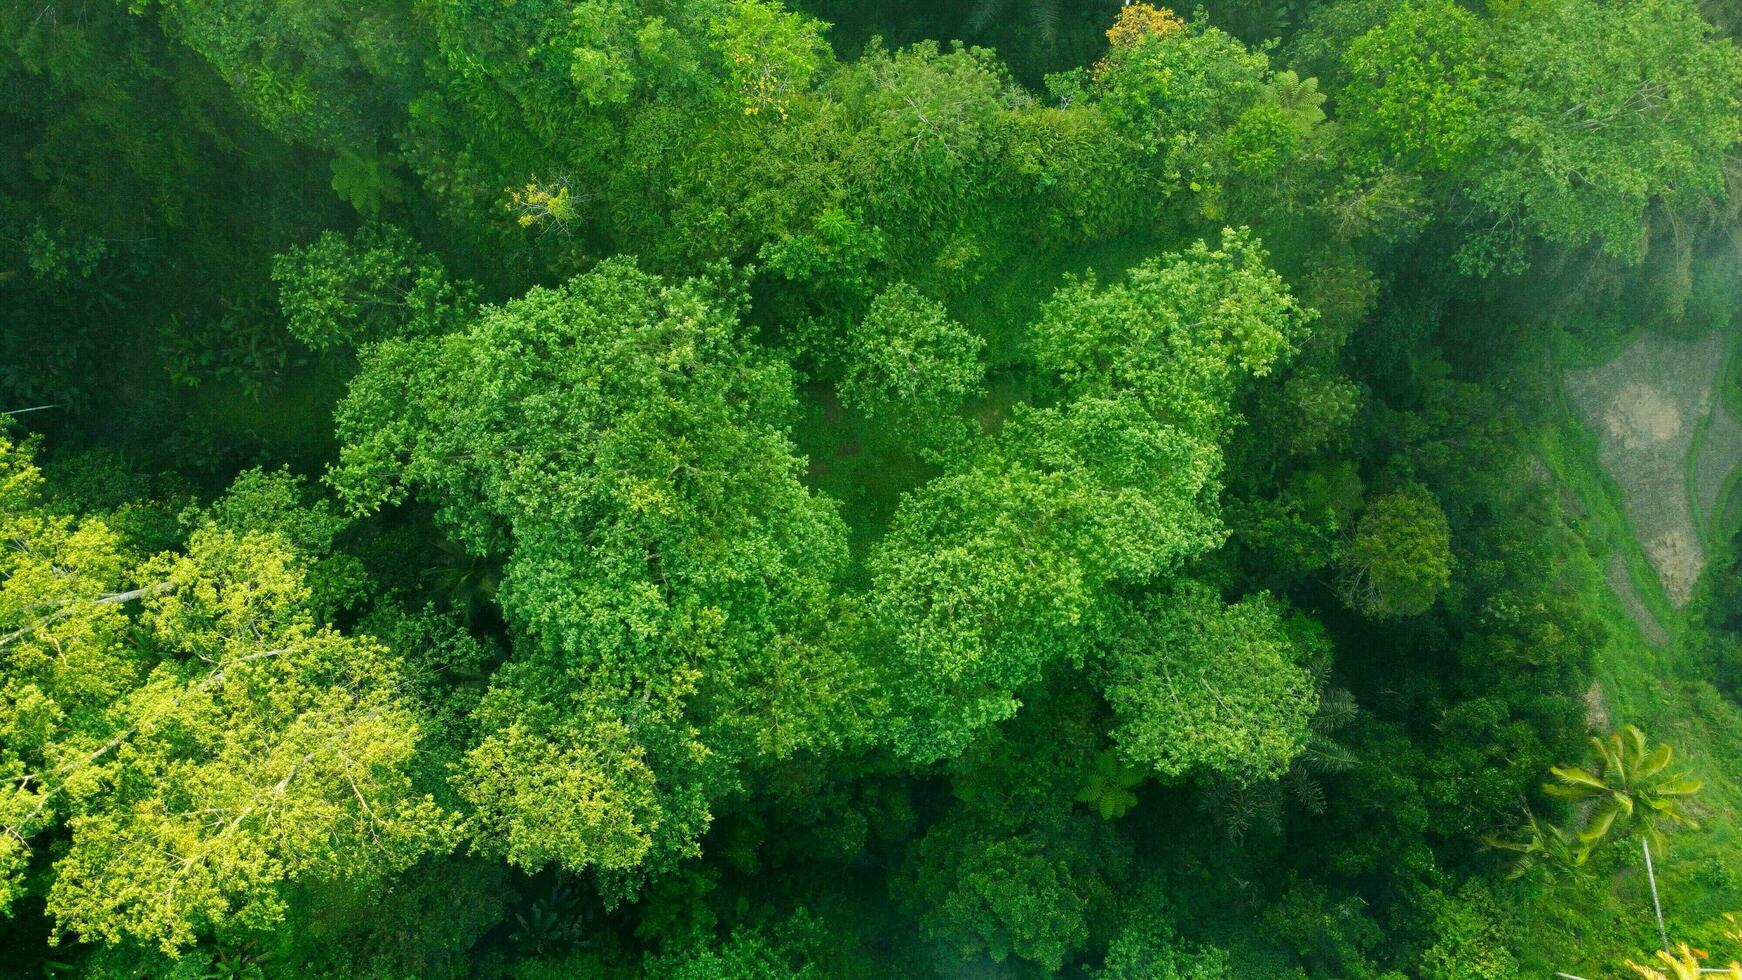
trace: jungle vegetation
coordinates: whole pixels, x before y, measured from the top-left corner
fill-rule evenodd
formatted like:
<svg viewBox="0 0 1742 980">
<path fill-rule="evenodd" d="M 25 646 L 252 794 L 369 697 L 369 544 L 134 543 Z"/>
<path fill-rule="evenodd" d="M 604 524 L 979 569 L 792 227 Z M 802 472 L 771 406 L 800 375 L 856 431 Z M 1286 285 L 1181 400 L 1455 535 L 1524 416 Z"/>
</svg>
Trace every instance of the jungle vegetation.
<svg viewBox="0 0 1742 980">
<path fill-rule="evenodd" d="M 0 973 L 24 977 L 977 978 L 1465 978 L 1674 976 L 1741 957 L 1742 699 L 1742 512 L 1724 414 L 1742 409 L 1742 57 L 1735 0 L 1217 0 L 1194 10 L 1096 0 L 33 0 L 0 5 L 0 929 Z M 1687 404 L 1593 422 L 1562 382 L 1645 339 L 1699 347 L 1713 377 Z M 1683 448 L 1646 462 L 1707 507 L 1685 534 L 1646 524 L 1626 455 L 1635 435 Z"/>
</svg>

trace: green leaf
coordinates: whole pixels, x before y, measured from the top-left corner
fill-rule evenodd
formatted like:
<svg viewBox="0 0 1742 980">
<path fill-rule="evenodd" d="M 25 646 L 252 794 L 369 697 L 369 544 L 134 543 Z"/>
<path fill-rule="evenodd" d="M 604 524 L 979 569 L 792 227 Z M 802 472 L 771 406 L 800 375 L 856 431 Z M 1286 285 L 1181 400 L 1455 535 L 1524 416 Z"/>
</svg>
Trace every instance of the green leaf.
<svg viewBox="0 0 1742 980">
<path fill-rule="evenodd" d="M 1551 767 L 1550 772 L 1558 778 L 1571 785 L 1587 787 L 1601 791 L 1608 791 L 1609 787 L 1602 779 L 1581 768 L 1572 766 L 1557 766 Z"/>
<path fill-rule="evenodd" d="M 1577 835 L 1580 840 L 1587 843 L 1593 843 L 1605 837 L 1609 832 L 1620 812 L 1618 809 L 1610 808 L 1604 810 L 1595 817 L 1589 827 Z"/>
<path fill-rule="evenodd" d="M 1643 780 L 1655 775 L 1666 767 L 1672 759 L 1673 751 L 1670 745 L 1666 743 L 1660 743 L 1657 749 L 1636 766 L 1635 778 Z"/>
</svg>

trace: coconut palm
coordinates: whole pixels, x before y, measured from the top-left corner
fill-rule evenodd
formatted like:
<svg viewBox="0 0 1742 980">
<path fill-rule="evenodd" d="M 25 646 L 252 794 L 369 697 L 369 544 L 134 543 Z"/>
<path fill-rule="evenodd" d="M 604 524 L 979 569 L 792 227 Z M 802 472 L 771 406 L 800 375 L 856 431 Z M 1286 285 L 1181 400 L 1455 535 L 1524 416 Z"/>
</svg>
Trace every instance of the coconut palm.
<svg viewBox="0 0 1742 980">
<path fill-rule="evenodd" d="M 1549 769 L 1558 782 L 1543 785 L 1545 794 L 1577 802 L 1591 801 L 1595 805 L 1584 830 L 1578 834 L 1581 845 L 1580 863 L 1600 844 L 1615 835 L 1638 829 L 1651 841 L 1660 841 L 1664 825 L 1674 824 L 1696 829 L 1698 823 L 1683 810 L 1685 800 L 1704 785 L 1685 773 L 1669 772 L 1674 750 L 1665 742 L 1648 751 L 1646 735 L 1637 727 L 1631 724 L 1605 738 L 1590 738 L 1601 762 L 1595 771 L 1570 764 Z"/>
<path fill-rule="evenodd" d="M 1727 977 L 1742 980 L 1742 963 L 1732 962 L 1727 968 L 1708 972 L 1702 968 L 1701 960 L 1707 955 L 1702 951 L 1690 948 L 1689 944 L 1681 943 L 1675 953 L 1664 950 L 1657 951 L 1655 957 L 1667 970 L 1637 963 L 1631 960 L 1626 961 L 1627 966 L 1638 976 L 1647 980 L 1698 980 L 1702 975 Z"/>
<path fill-rule="evenodd" d="M 1551 824 L 1541 821 L 1526 807 L 1527 825 L 1522 839 L 1508 840 L 1485 836 L 1483 841 L 1493 848 L 1515 852 L 1517 856 L 1507 878 L 1516 879 L 1539 867 L 1552 874 L 1565 871 L 1576 875 L 1584 863 L 1585 855 L 1574 843 L 1571 835 Z"/>
</svg>

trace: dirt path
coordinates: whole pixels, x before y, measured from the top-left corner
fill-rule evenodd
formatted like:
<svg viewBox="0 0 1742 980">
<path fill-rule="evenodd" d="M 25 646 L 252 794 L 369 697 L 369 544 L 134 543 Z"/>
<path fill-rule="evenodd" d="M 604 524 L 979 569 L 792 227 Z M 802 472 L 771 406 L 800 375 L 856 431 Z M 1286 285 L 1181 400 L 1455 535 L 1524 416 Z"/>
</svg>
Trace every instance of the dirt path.
<svg viewBox="0 0 1742 980">
<path fill-rule="evenodd" d="M 1710 411 L 1725 351 L 1722 337 L 1716 333 L 1696 341 L 1681 341 L 1648 333 L 1604 366 L 1565 373 L 1566 391 L 1583 421 L 1598 436 L 1600 463 L 1621 488 L 1625 512 L 1671 603 L 1678 608 L 1687 602 L 1706 561 L 1686 474 L 1696 432 Z M 1712 507 L 1737 458 L 1711 461 L 1707 469 L 1721 470 L 1710 493 Z M 1643 606 L 1637 595 L 1622 596 L 1624 604 Z M 1715 431 L 1727 434 L 1720 421 Z"/>
</svg>

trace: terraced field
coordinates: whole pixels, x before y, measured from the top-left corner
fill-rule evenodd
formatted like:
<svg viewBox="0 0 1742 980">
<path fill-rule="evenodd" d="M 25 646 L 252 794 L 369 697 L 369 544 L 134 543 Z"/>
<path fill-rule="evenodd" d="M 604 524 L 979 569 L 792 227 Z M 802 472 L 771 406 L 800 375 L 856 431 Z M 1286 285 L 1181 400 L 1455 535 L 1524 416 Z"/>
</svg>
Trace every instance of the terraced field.
<svg viewBox="0 0 1742 980">
<path fill-rule="evenodd" d="M 1625 514 L 1672 605 L 1685 606 L 1708 559 L 1702 530 L 1711 520 L 1728 475 L 1735 467 L 1742 430 L 1726 411 L 1716 411 L 1715 393 L 1725 352 L 1723 336 L 1714 333 L 1697 341 L 1680 341 L 1653 334 L 1644 335 L 1607 364 L 1592 369 L 1568 371 L 1564 381 L 1570 399 L 1585 425 L 1598 437 L 1600 464 L 1621 489 Z M 1695 443 L 1711 451 L 1703 467 L 1694 460 Z M 1697 474 L 1691 489 L 1686 474 Z M 1709 438 L 1697 440 L 1703 429 Z"/>
<path fill-rule="evenodd" d="M 1735 529 L 1742 426 L 1719 395 L 1726 361 L 1734 352 L 1724 333 L 1689 342 L 1647 333 L 1601 365 L 1566 368 L 1560 376 L 1570 414 L 1546 436 L 1545 458 L 1559 484 L 1561 503 L 1585 544 L 1566 560 L 1588 567 L 1588 602 L 1605 611 L 1611 633 L 1595 653 L 1597 682 L 1586 696 L 1586 718 L 1595 733 L 1629 722 L 1670 743 L 1706 786 L 1695 803 L 1703 828 L 1669 837 L 1656 867 L 1670 935 L 1698 944 L 1718 941 L 1722 913 L 1742 907 L 1742 722 L 1742 711 L 1712 684 L 1701 640 L 1702 574 Z M 1636 861 L 1616 859 L 1600 898 L 1573 886 L 1555 886 L 1526 901 L 1555 945 L 1527 967 L 1597 978 L 1624 955 L 1628 934 L 1638 950 L 1657 944 L 1643 872 Z"/>
</svg>

